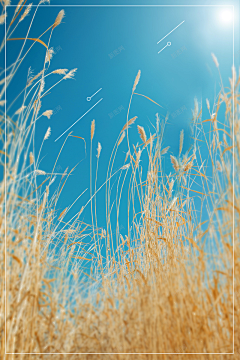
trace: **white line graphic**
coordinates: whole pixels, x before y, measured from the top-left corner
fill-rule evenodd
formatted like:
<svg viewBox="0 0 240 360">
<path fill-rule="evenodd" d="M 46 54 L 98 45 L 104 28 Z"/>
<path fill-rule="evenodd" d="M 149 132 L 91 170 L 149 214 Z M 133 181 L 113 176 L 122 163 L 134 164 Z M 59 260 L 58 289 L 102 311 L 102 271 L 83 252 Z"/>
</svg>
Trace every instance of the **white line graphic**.
<svg viewBox="0 0 240 360">
<path fill-rule="evenodd" d="M 164 39 L 177 28 L 182 24 L 186 21 L 185 20 L 182 22 L 171 31 L 164 37 L 159 41 L 158 41 L 157 45 L 159 43 Z"/>
<path fill-rule="evenodd" d="M 103 89 L 101 88 L 90 97 L 85 98 L 88 100 L 86 101 L 91 101 L 92 97 L 93 97 L 101 90 Z"/>
<path fill-rule="evenodd" d="M 58 140 L 71 128 L 79 121 L 89 112 L 101 101 L 104 99 L 102 98 L 94 105 L 84 114 L 77 120 L 66 130 L 54 141 L 56 142 Z"/>
<path fill-rule="evenodd" d="M 163 50 L 168 46 L 171 46 L 171 42 L 168 42 L 167 45 L 158 52 L 159 53 Z"/>
</svg>

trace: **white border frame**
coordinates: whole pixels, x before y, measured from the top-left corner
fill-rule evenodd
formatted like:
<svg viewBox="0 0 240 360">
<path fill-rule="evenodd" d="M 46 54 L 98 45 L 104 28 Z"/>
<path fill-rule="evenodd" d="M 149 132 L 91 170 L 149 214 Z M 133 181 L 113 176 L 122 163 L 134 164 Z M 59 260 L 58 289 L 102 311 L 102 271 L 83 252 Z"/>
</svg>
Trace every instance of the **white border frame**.
<svg viewBox="0 0 240 360">
<path fill-rule="evenodd" d="M 7 228 L 6 205 L 7 200 L 6 191 L 6 170 L 4 178 L 5 194 L 4 198 L 5 202 L 5 218 L 4 216 L 5 224 L 5 288 L 4 286 L 5 294 L 5 322 L 4 326 L 5 332 L 5 355 L 72 355 L 76 354 L 91 355 L 134 355 L 132 354 L 141 355 L 184 355 L 182 354 L 191 355 L 234 355 L 234 332 L 235 328 L 234 313 L 234 278 L 235 274 L 234 261 L 234 256 L 235 240 L 234 235 L 235 227 L 234 208 L 235 204 L 234 200 L 235 182 L 235 164 L 234 160 L 235 150 L 235 140 L 233 135 L 233 352 L 231 353 L 36 353 L 7 353 L 6 350 L 6 307 L 7 300 L 6 289 L 6 284 L 7 278 L 6 274 L 7 268 L 7 249 L 6 234 Z M 234 41 L 234 5 L 167 5 L 62 5 L 48 5 L 32 5 L 32 7 L 99 7 L 203 7 L 232 7 L 233 11 L 233 68 L 234 66 L 234 52 L 235 48 Z M 7 7 L 17 7 L 17 5 L 6 5 L 5 8 L 5 32 L 4 36 L 5 42 L 5 144 L 7 140 L 6 131 L 6 91 L 7 93 L 6 84 L 6 21 Z M 235 105 L 234 100 L 235 92 L 233 87 L 233 133 L 234 135 L 235 113 Z M 5 170 L 7 165 L 6 158 L 6 152 L 5 155 Z M 21 5 L 26 7 L 29 5 Z"/>
</svg>

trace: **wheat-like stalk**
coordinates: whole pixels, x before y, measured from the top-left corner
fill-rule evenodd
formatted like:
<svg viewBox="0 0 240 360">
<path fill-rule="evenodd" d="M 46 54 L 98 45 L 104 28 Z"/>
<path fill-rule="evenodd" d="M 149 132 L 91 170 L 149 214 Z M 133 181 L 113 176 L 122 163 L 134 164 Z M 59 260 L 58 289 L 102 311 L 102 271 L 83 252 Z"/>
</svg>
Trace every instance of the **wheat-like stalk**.
<svg viewBox="0 0 240 360">
<path fill-rule="evenodd" d="M 216 67 L 219 68 L 219 64 L 217 58 L 214 54 L 215 53 L 211 53 L 211 55 Z"/>
<path fill-rule="evenodd" d="M 34 162 L 34 157 L 32 152 L 30 152 L 29 156 L 30 164 L 31 166 Z"/>
<path fill-rule="evenodd" d="M 19 22 L 23 21 L 26 16 L 28 16 L 31 10 L 32 6 L 32 4 L 29 4 L 26 8 L 19 21 Z"/>
<path fill-rule="evenodd" d="M 170 196 L 171 195 L 174 184 L 174 180 L 173 178 L 169 184 L 168 195 Z"/>
<path fill-rule="evenodd" d="M 171 146 L 169 146 L 165 147 L 165 148 L 161 150 L 161 155 L 162 155 L 166 154 L 170 147 Z"/>
<path fill-rule="evenodd" d="M 137 75 L 135 79 L 133 87 L 132 92 L 134 92 L 139 82 L 141 74 L 141 71 L 139 70 Z"/>
<path fill-rule="evenodd" d="M 36 99 L 36 103 L 34 103 L 35 112 L 35 116 L 37 117 L 40 111 L 42 104 L 41 100 L 39 100 L 37 101 Z M 37 102 L 37 106 L 36 108 L 36 104 Z"/>
<path fill-rule="evenodd" d="M 139 149 L 136 156 L 135 167 L 137 168 L 139 165 L 141 154 L 141 149 Z"/>
<path fill-rule="evenodd" d="M 222 172 L 222 166 L 219 160 L 217 160 L 216 163 L 217 166 L 216 167 L 219 172 Z"/>
<path fill-rule="evenodd" d="M 215 150 L 216 142 L 216 138 L 214 134 L 213 137 L 212 144 L 213 152 Z"/>
<path fill-rule="evenodd" d="M 20 0 L 18 3 L 18 5 L 17 5 L 14 13 L 15 15 L 18 11 L 20 7 L 24 0 Z"/>
<path fill-rule="evenodd" d="M 121 131 L 121 132 L 125 131 L 128 127 L 134 123 L 137 118 L 137 116 L 136 116 L 132 118 L 124 125 L 124 126 Z"/>
<path fill-rule="evenodd" d="M 42 69 L 39 73 L 29 80 L 26 86 L 29 87 L 32 83 L 34 81 L 43 74 L 43 70 Z"/>
<path fill-rule="evenodd" d="M 192 168 L 193 164 L 194 161 L 196 156 L 195 157 L 195 153 L 194 155 L 193 153 L 191 161 L 187 163 L 185 167 L 184 168 L 184 172 L 186 172 Z"/>
<path fill-rule="evenodd" d="M 172 164 L 175 171 L 177 172 L 179 169 L 179 165 L 178 161 L 175 156 L 170 155 L 171 161 Z"/>
<path fill-rule="evenodd" d="M 6 15 L 5 16 L 5 12 L 4 14 L 0 15 L 0 25 L 3 24 L 4 24 Z"/>
<path fill-rule="evenodd" d="M 47 64 L 49 61 L 49 64 L 52 58 L 55 53 L 53 48 L 51 48 L 46 51 L 45 63 Z"/>
<path fill-rule="evenodd" d="M 22 113 L 26 107 L 27 106 L 23 105 L 15 112 L 15 115 L 18 115 Z"/>
<path fill-rule="evenodd" d="M 45 140 L 46 140 L 50 137 L 51 133 L 51 129 L 49 126 L 45 134 L 44 139 Z"/>
<path fill-rule="evenodd" d="M 210 104 L 208 99 L 206 99 L 206 102 L 208 110 L 210 111 Z"/>
<path fill-rule="evenodd" d="M 93 138 L 94 137 L 95 129 L 95 120 L 93 119 L 91 123 L 91 142 Z"/>
<path fill-rule="evenodd" d="M 37 169 L 36 171 L 35 171 L 37 175 L 46 175 L 46 172 L 42 170 Z"/>
<path fill-rule="evenodd" d="M 147 141 L 146 141 L 144 146 L 143 149 L 149 145 L 150 143 L 152 148 L 152 144 L 154 139 L 156 135 L 157 134 L 152 134 L 154 135 L 151 135 Z"/>
<path fill-rule="evenodd" d="M 67 69 L 59 69 L 55 70 L 51 73 L 55 74 L 66 75 L 66 72 L 69 70 Z"/>
<path fill-rule="evenodd" d="M 184 134 L 184 130 L 182 129 L 180 133 L 180 137 L 179 152 L 179 157 L 181 154 L 183 146 Z"/>
<path fill-rule="evenodd" d="M 121 169 L 124 170 L 129 168 L 130 167 L 130 163 L 123 165 Z"/>
<path fill-rule="evenodd" d="M 101 154 L 102 147 L 100 143 L 101 142 L 98 142 L 97 153 L 97 158 L 101 157 L 100 156 L 100 152 Z"/>
<path fill-rule="evenodd" d="M 65 214 L 68 208 L 65 208 L 60 214 L 58 218 L 58 220 L 64 217 Z"/>
<path fill-rule="evenodd" d="M 125 131 L 123 131 L 117 145 L 118 147 L 120 145 L 125 137 Z"/>
<path fill-rule="evenodd" d="M 147 140 L 146 134 L 144 128 L 141 126 L 137 125 L 138 130 L 141 140 L 145 143 Z"/>
</svg>

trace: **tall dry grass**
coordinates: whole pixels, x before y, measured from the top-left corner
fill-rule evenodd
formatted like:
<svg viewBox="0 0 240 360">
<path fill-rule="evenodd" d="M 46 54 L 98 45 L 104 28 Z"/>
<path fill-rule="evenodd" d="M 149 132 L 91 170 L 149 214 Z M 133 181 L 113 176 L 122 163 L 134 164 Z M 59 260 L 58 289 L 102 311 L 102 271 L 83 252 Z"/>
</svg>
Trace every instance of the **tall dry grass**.
<svg viewBox="0 0 240 360">
<path fill-rule="evenodd" d="M 139 71 L 134 83 L 125 125 L 120 131 L 111 155 L 105 183 L 97 186 L 98 161 L 101 157 L 101 144 L 98 144 L 94 191 L 91 186 L 91 198 L 69 222 L 64 220 L 73 203 L 58 214 L 58 200 L 64 190 L 64 186 L 73 169 L 60 174 L 55 171 L 58 160 L 71 133 L 66 138 L 51 173 L 47 174 L 39 166 L 41 150 L 51 134 L 51 128 L 46 129 L 39 154 L 35 153 L 35 124 L 41 116 L 51 117 L 52 109 L 41 112 L 41 102 L 45 92 L 45 79 L 54 74 L 63 75 L 58 83 L 74 76 L 75 70 L 57 69 L 49 74 L 48 67 L 51 56 L 49 50 L 52 31 L 60 24 L 64 13 L 60 12 L 49 29 L 49 42 L 42 68 L 37 76 L 30 75 L 19 98 L 23 99 L 21 108 L 14 113 L 11 106 L 4 103 L 5 87 L 1 91 L 1 105 L 6 106 L 6 129 L 3 109 L 1 112 L 1 165 L 5 174 L 1 184 L 1 229 L 0 256 L 1 260 L 0 337 L 2 359 L 48 359 L 56 353 L 68 353 L 68 355 L 55 355 L 54 358 L 79 358 L 82 352 L 81 358 L 160 358 L 187 358 L 200 359 L 207 355 L 153 355 L 151 353 L 233 353 L 233 334 L 236 354 L 240 354 L 239 311 L 240 289 L 238 279 L 240 275 L 239 218 L 240 210 L 239 181 L 240 161 L 239 78 L 233 68 L 229 88 L 222 87 L 214 104 L 205 101 L 210 117 L 202 120 L 202 110 L 205 105 L 195 101 L 191 126 L 192 130 L 193 147 L 183 154 L 184 132 L 179 133 L 179 156 L 170 155 L 168 147 L 163 148 L 164 131 L 168 119 L 156 117 L 155 134 L 147 134 L 143 126 L 136 126 L 137 116 L 130 117 L 131 106 L 141 75 Z M 128 183 L 128 236 L 123 237 L 120 231 L 120 214 L 123 189 Z M 106 186 L 106 203 L 99 206 L 106 209 L 106 231 L 98 227 L 96 193 Z M 119 148 L 125 140 L 128 145 L 128 152 L 123 166 L 118 171 L 113 171 Z M 15 74 L 26 55 L 23 45 L 19 58 L 7 72 L 6 86 L 10 86 Z M 13 26 L 17 27 L 24 14 L 21 0 L 7 33 L 12 38 Z M 91 204 L 92 224 L 85 224 L 80 218 L 89 202 Z M 163 158 L 172 163 L 173 171 L 168 177 L 163 170 Z M 132 131 L 139 131 L 140 146 L 132 144 L 130 137 Z M 96 125 L 94 120 L 90 128 L 91 158 Z M 232 355 L 208 355 L 210 359 L 232 358 Z M 116 173 L 118 177 L 116 192 L 111 189 Z M 54 181 L 58 183 L 56 191 L 50 189 Z M 94 182 L 91 159 L 91 182 Z M 235 319 L 235 330 L 233 333 L 233 314 Z M 136 355 L 132 353 L 150 353 L 147 355 Z M 125 355 L 114 355 L 110 353 L 125 353 Z M 148 161 L 141 161 L 146 154 Z M 225 116 L 219 115 L 223 108 Z M 213 57 L 216 67 L 219 62 Z M 233 278 L 236 286 L 233 293 Z M 109 353 L 101 356 L 95 353 Z M 205 149 L 202 153 L 201 141 Z M 111 211 L 116 205 L 116 213 Z M 147 165 L 146 177 L 144 170 Z"/>
</svg>

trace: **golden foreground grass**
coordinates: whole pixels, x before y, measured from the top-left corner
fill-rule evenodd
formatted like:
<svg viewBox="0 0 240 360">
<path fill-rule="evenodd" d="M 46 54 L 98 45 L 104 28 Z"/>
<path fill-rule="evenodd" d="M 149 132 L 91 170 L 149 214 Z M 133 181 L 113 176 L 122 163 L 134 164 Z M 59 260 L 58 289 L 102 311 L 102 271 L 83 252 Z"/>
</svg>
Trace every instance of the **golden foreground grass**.
<svg viewBox="0 0 240 360">
<path fill-rule="evenodd" d="M 240 355 L 240 312 L 239 308 L 240 286 L 237 280 L 240 276 L 239 209 L 240 140 L 239 93 L 240 78 L 233 69 L 229 88 L 222 87 L 212 108 L 206 100 L 209 117 L 202 120 L 202 108 L 195 99 L 192 123 L 193 147 L 183 155 L 184 132 L 179 133 L 179 157 L 170 156 L 168 148 L 162 146 L 164 130 L 167 120 L 156 115 L 155 134 L 147 136 L 143 127 L 136 125 L 137 117 L 129 118 L 130 106 L 141 75 L 139 71 L 134 82 L 126 122 L 118 137 L 109 162 L 106 184 L 106 203 L 99 206 L 106 207 L 107 230 L 98 228 L 96 204 L 98 162 L 96 172 L 94 190 L 91 183 L 91 195 L 92 224 L 85 224 L 81 219 L 86 203 L 71 221 L 63 220 L 71 206 L 59 213 L 57 205 L 65 184 L 73 169 L 62 173 L 56 189 L 52 194 L 51 185 L 57 181 L 56 162 L 51 174 L 46 174 L 39 166 L 40 152 L 35 154 L 34 141 L 36 121 L 42 116 L 51 117 L 52 109 L 41 113 L 41 99 L 49 89 L 44 91 L 46 77 L 55 74 L 62 76 L 61 81 L 73 77 L 76 70 L 57 69 L 48 74 L 48 67 L 52 53 L 48 49 L 43 68 L 37 76 L 29 76 L 27 84 L 23 84 L 22 107 L 11 116 L 11 103 L 6 109 L 6 129 L 4 111 L 1 109 L 1 141 L 4 146 L 1 151 L 1 164 L 4 174 L 0 189 L 1 208 L 0 221 L 1 230 L 0 247 L 1 270 L 0 287 L 0 349 L 1 359 L 84 358 L 128 359 L 139 358 L 154 359 L 189 358 L 230 359 L 234 355 L 185 355 L 184 353 L 233 353 L 233 334 L 236 356 Z M 128 236 L 123 237 L 120 232 L 119 218 L 121 199 L 126 178 L 128 185 Z M 123 141 L 127 141 L 129 150 L 124 164 L 118 171 L 117 191 L 112 194 L 113 169 L 118 150 Z M 16 63 L 10 68 L 6 81 L 7 88 L 12 81 L 20 63 L 27 56 L 22 53 Z M 162 168 L 163 157 L 172 162 L 173 174 L 166 177 Z M 132 145 L 129 138 L 130 127 L 140 135 L 140 145 Z M 12 27 L 29 12 L 20 7 L 16 11 Z M 61 12 L 48 30 L 52 32 L 61 22 L 65 12 Z M 91 154 L 97 122 L 93 121 L 90 128 Z M 49 127 L 44 137 L 42 147 L 52 133 Z M 117 219 L 112 220 L 113 194 Z M 5 88 L 1 92 L 0 106 L 5 106 L 4 100 Z M 179 355 L 155 355 L 151 353 L 183 353 Z M 97 161 L 101 155 L 101 144 L 98 142 Z M 127 353 L 150 353 L 142 356 Z M 148 161 L 140 162 L 145 154 Z M 236 324 L 233 333 L 233 315 Z M 203 141 L 205 151 L 200 152 Z M 110 353 L 126 353 L 123 355 L 114 355 Z M 147 165 L 146 177 L 143 169 Z M 8 36 L 12 38 L 11 27 Z"/>
</svg>

